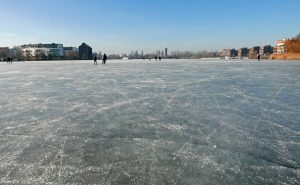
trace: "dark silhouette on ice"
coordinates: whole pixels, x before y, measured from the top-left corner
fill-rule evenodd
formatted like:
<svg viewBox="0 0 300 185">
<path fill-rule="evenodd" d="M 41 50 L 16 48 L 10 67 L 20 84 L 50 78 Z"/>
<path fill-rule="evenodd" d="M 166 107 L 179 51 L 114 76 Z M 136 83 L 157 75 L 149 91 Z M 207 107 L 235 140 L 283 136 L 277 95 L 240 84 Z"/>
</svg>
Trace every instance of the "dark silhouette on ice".
<svg viewBox="0 0 300 185">
<path fill-rule="evenodd" d="M 104 53 L 103 57 L 102 61 L 103 59 L 102 64 L 105 64 L 107 59 L 107 57 L 105 53 Z"/>
<path fill-rule="evenodd" d="M 95 56 L 94 59 L 94 65 L 97 65 L 97 56 Z"/>
<path fill-rule="evenodd" d="M 7 63 L 12 63 L 13 59 L 14 58 L 8 57 L 7 58 Z"/>
</svg>

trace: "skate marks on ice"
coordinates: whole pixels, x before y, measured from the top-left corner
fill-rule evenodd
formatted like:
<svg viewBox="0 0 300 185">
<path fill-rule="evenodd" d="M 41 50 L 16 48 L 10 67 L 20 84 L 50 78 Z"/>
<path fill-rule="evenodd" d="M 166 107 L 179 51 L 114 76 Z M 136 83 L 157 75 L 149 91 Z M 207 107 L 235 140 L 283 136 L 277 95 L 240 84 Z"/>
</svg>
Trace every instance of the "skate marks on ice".
<svg viewBox="0 0 300 185">
<path fill-rule="evenodd" d="M 0 65 L 0 85 L 1 89 L 0 106 L 0 184 L 7 184 L 197 184 L 201 182 L 205 184 L 298 184 L 300 180 L 299 171 L 300 129 L 299 125 L 300 67 L 299 63 L 269 63 L 178 61 L 158 63 L 128 62 L 112 62 L 105 66 L 95 67 L 86 62 L 61 62 L 19 63 L 12 65 Z"/>
</svg>

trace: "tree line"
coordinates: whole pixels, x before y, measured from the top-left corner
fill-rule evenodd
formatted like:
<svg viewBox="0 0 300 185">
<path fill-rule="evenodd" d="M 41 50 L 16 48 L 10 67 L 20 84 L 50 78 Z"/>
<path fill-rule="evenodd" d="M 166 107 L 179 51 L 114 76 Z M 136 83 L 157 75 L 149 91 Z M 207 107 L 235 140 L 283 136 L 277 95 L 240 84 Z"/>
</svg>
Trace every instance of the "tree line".
<svg viewBox="0 0 300 185">
<path fill-rule="evenodd" d="M 287 53 L 300 53 L 300 34 L 299 34 L 294 38 L 290 39 L 286 41 L 286 49 Z"/>
</svg>

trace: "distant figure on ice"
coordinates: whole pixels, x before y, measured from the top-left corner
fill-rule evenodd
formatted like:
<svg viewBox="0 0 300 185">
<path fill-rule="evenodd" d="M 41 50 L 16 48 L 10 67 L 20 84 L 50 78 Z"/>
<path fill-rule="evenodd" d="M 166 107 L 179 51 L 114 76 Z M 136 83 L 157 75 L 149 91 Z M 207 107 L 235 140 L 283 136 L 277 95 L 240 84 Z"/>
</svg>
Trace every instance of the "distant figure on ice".
<svg viewBox="0 0 300 185">
<path fill-rule="evenodd" d="M 155 60 L 157 61 L 157 58 L 159 57 L 155 56 Z"/>
<path fill-rule="evenodd" d="M 257 57 L 257 58 L 259 62 L 261 57 L 259 53 Z"/>
<path fill-rule="evenodd" d="M 7 63 L 12 63 L 12 58 L 8 57 L 7 58 Z"/>
<path fill-rule="evenodd" d="M 160 55 L 159 57 L 159 61 L 161 61 L 162 57 Z"/>
<path fill-rule="evenodd" d="M 94 59 L 94 65 L 97 65 L 97 56 L 95 56 Z"/>
<path fill-rule="evenodd" d="M 107 59 L 107 57 L 105 53 L 104 53 L 103 57 L 102 61 L 103 59 L 102 64 L 105 64 Z"/>
</svg>

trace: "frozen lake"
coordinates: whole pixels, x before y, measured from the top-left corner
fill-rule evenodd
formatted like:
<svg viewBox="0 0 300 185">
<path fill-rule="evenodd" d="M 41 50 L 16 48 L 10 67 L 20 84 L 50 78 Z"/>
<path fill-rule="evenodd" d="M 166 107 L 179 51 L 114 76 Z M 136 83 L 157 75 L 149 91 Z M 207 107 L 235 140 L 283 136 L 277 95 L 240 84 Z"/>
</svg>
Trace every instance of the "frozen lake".
<svg viewBox="0 0 300 185">
<path fill-rule="evenodd" d="M 156 61 L 110 61 L 105 65 L 93 66 L 93 62 L 69 61 L 12 63 L 12 64 L 0 63 L 0 184 L 137 184 L 188 184 L 300 184 L 300 62 L 259 62 L 182 60 L 154 62 Z"/>
</svg>

